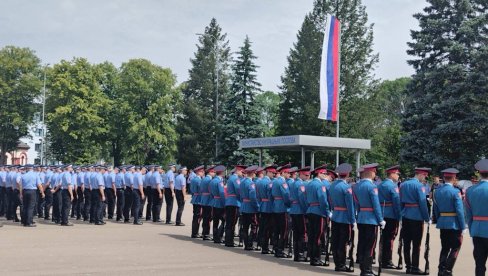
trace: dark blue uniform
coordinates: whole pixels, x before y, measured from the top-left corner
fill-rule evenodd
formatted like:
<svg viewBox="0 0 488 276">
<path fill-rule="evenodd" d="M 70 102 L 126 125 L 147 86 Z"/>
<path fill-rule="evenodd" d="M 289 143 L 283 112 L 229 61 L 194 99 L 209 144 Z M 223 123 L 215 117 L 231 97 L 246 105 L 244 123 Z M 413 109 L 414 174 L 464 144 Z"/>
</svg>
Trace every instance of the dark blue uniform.
<svg viewBox="0 0 488 276">
<path fill-rule="evenodd" d="M 222 243 L 222 238 L 224 230 L 225 218 L 225 198 L 223 178 L 220 176 L 215 176 L 212 180 L 209 185 L 211 194 L 213 198 L 212 200 L 213 224 L 213 239 L 214 243 Z"/>
<path fill-rule="evenodd" d="M 259 209 L 259 205 L 257 201 L 256 190 L 256 185 L 250 177 L 246 177 L 240 185 L 240 197 L 242 201 L 241 208 L 240 210 L 242 214 L 242 229 L 241 233 L 240 233 L 245 245 L 245 250 L 251 250 L 255 249 L 253 245 L 257 238 L 257 229 L 258 225 L 257 218 L 257 214 Z"/>
<path fill-rule="evenodd" d="M 260 220 L 259 225 L 259 230 L 258 234 L 263 254 L 269 254 L 269 241 L 272 233 L 273 217 L 273 199 L 271 191 L 272 189 L 272 180 L 267 176 L 256 183 L 257 196 L 259 205 Z"/>
<path fill-rule="evenodd" d="M 382 233 L 383 234 L 382 255 L 382 263 L 384 268 L 396 268 L 392 262 L 392 253 L 394 241 L 398 233 L 399 227 L 399 222 L 401 219 L 401 206 L 398 185 L 390 179 L 386 179 L 378 186 L 379 198 L 380 203 L 383 209 L 383 215 L 386 222 L 386 226 Z"/>
<path fill-rule="evenodd" d="M 200 196 L 200 203 L 202 207 L 202 236 L 204 240 L 210 240 L 209 233 L 210 235 L 210 222 L 212 218 L 212 204 L 211 206 L 212 197 L 210 191 L 210 187 L 209 185 L 212 179 L 212 176 L 208 175 L 202 179 L 199 190 Z"/>
<path fill-rule="evenodd" d="M 200 191 L 200 184 L 202 180 L 200 176 L 196 176 L 194 177 L 193 177 L 190 183 L 190 191 L 192 195 L 191 204 L 193 204 L 193 208 L 192 229 L 191 236 L 192 238 L 196 238 L 200 237 L 198 234 L 201 220 L 202 218 L 202 209 Z M 199 169 L 203 170 L 203 167 L 198 167 L 193 171 L 198 172 Z"/>
<path fill-rule="evenodd" d="M 239 213 L 239 208 L 241 204 L 240 199 L 239 187 L 241 183 L 240 182 L 241 180 L 237 174 L 232 174 L 229 178 L 227 182 L 227 192 L 225 196 L 225 215 L 226 219 L 225 232 L 225 245 L 229 247 L 234 247 L 234 241 L 235 225 L 236 225 Z"/>
</svg>

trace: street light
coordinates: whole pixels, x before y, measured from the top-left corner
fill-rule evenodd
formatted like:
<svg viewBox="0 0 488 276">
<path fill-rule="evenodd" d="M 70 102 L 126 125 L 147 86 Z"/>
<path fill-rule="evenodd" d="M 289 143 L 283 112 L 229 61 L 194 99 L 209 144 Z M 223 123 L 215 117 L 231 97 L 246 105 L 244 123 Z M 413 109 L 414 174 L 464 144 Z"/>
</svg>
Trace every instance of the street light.
<svg viewBox="0 0 488 276">
<path fill-rule="evenodd" d="M 215 121 L 216 125 L 215 138 L 215 157 L 217 160 L 218 156 L 218 107 L 219 101 L 218 103 L 219 97 L 219 73 L 220 65 L 219 52 L 220 50 L 219 45 L 219 41 L 214 35 L 210 34 L 196 33 L 197 36 L 208 36 L 212 37 L 215 41 L 215 47 L 212 52 L 213 52 L 214 58 L 216 63 L 215 68 L 216 66 L 216 88 L 215 95 L 216 93 L 216 98 Z"/>
<path fill-rule="evenodd" d="M 50 64 L 46 64 L 44 68 L 44 72 L 43 89 L 43 95 L 42 114 L 42 135 L 41 146 L 40 161 L 41 165 L 44 165 L 44 156 L 45 152 L 44 151 L 46 136 L 45 116 L 45 112 L 46 94 L 46 70 L 49 65 Z"/>
</svg>

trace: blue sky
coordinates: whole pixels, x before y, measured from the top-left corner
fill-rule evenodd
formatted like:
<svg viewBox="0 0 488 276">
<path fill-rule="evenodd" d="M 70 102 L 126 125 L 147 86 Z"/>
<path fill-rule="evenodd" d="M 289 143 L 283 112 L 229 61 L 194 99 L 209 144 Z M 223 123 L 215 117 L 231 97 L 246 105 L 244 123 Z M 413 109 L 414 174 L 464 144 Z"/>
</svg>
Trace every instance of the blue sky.
<svg viewBox="0 0 488 276">
<path fill-rule="evenodd" d="M 142 0 L 138 1 L 122 0 L 47 0 L 39 1 L 17 0 L 1 0 L 0 5 L 0 47 L 7 45 L 26 47 L 34 49 L 43 62 L 51 64 L 74 57 L 85 57 L 91 62 L 97 63 L 107 60 L 118 66 L 123 62 L 133 58 L 146 58 L 159 65 L 171 68 L 177 76 L 178 82 L 186 81 L 190 64 L 190 59 L 196 49 L 197 37 L 195 33 L 201 33 L 214 16 L 228 36 L 232 51 L 236 51 L 248 34 L 253 44 L 253 49 L 258 59 L 258 79 L 262 84 L 264 90 L 278 91 L 278 86 L 286 64 L 286 58 L 293 44 L 304 17 L 312 8 L 313 0 Z M 405 63 L 408 58 L 406 42 L 410 40 L 410 29 L 416 29 L 418 25 L 412 14 L 421 11 L 427 3 L 423 0 L 363 0 L 371 23 L 375 24 L 374 31 L 375 41 L 374 50 L 380 54 L 380 61 L 375 72 L 376 76 L 382 79 L 392 79 L 413 74 L 412 68 Z"/>
</svg>

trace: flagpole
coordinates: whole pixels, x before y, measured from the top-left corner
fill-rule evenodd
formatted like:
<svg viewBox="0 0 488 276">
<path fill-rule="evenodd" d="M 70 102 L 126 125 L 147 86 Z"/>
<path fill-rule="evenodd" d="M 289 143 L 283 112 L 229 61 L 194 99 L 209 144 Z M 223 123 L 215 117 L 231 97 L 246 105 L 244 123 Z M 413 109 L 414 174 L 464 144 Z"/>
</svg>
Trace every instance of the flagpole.
<svg viewBox="0 0 488 276">
<path fill-rule="evenodd" d="M 339 32 L 338 37 L 339 35 L 338 46 L 339 47 L 338 54 L 338 65 L 339 63 L 338 70 L 338 86 L 339 86 L 337 98 L 337 113 L 336 134 L 336 138 L 340 138 L 340 95 L 341 87 L 340 82 L 341 62 L 341 25 L 339 25 Z M 340 154 L 338 149 L 336 152 L 336 166 L 339 166 L 339 158 Z"/>
</svg>

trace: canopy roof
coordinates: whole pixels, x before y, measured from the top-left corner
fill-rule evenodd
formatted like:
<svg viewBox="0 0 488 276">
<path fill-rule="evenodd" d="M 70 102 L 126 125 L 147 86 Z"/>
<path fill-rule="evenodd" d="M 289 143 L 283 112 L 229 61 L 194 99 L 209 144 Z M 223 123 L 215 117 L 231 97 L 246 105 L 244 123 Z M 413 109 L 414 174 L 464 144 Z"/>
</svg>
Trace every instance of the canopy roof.
<svg viewBox="0 0 488 276">
<path fill-rule="evenodd" d="M 295 135 L 291 136 L 284 136 L 244 139 L 240 140 L 240 149 L 271 149 L 291 151 L 300 151 L 303 149 L 307 151 L 343 150 L 367 150 L 371 149 L 371 141 L 364 139 L 341 138 L 320 136 L 300 135 Z"/>
</svg>

